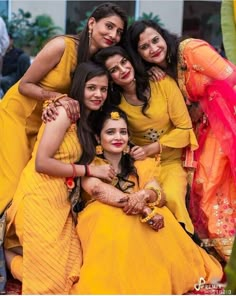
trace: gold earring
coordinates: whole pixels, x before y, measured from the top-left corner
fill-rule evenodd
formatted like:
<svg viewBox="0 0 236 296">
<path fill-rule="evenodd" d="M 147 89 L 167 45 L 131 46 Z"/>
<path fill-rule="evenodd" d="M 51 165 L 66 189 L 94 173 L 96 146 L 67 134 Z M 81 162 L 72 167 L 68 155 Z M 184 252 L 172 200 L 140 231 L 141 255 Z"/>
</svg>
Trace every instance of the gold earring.
<svg viewBox="0 0 236 296">
<path fill-rule="evenodd" d="M 124 148 L 123 153 L 124 155 L 127 154 L 131 153 L 130 152 L 130 146 L 128 145 Z"/>
<path fill-rule="evenodd" d="M 91 43 L 92 33 L 92 29 L 89 29 L 88 33 L 89 45 Z"/>
<path fill-rule="evenodd" d="M 171 57 L 170 52 L 167 56 L 167 61 L 170 65 L 171 61 Z"/>
<path fill-rule="evenodd" d="M 103 153 L 103 149 L 101 145 L 100 144 L 96 146 L 96 155 L 102 155 Z"/>
</svg>

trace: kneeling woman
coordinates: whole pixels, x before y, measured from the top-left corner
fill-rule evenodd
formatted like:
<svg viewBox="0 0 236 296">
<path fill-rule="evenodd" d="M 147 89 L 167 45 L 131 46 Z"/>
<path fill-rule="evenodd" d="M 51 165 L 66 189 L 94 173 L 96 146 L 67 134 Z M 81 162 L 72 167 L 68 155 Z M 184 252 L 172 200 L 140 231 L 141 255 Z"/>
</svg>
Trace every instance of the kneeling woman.
<svg viewBox="0 0 236 296">
<path fill-rule="evenodd" d="M 147 158 L 141 161 L 135 161 L 125 152 L 128 142 L 127 118 L 124 113 L 116 107 L 109 107 L 100 112 L 95 121 L 95 131 L 98 141 L 103 149 L 102 157 L 95 158 L 94 163 L 99 164 L 104 164 L 108 163 L 112 165 L 117 174 L 112 183 L 108 184 L 94 177 L 83 177 L 82 184 L 84 191 L 82 197 L 86 203 L 84 208 L 78 215 L 77 231 L 82 245 L 83 253 L 83 261 L 79 282 L 74 285 L 71 291 L 72 294 L 182 294 L 194 289 L 194 284 L 199 282 L 200 277 L 204 277 L 207 283 L 221 279 L 222 271 L 220 264 L 192 241 L 174 217 L 168 208 L 164 206 L 164 195 L 155 177 L 159 174 L 159 167 L 154 158 Z"/>
<path fill-rule="evenodd" d="M 22 294 L 68 294 L 72 284 L 79 279 L 81 252 L 80 245 L 70 211 L 69 192 L 66 183 L 66 177 L 75 176 L 82 176 L 86 173 L 85 165 L 93 160 L 95 153 L 88 148 L 93 146 L 93 139 L 86 124 L 89 114 L 100 109 L 107 97 L 108 81 L 108 76 L 105 70 L 90 62 L 79 64 L 74 76 L 70 96 L 79 101 L 81 109 L 81 117 L 76 123 L 72 123 L 63 107 L 58 107 L 59 114 L 54 121 L 42 125 L 39 132 L 38 139 L 31 159 L 23 171 L 11 206 L 7 212 L 8 221 L 5 245 L 5 251 L 8 267 L 14 277 L 22 282 Z M 94 176 L 109 179 L 113 172 L 112 167 L 106 166 L 88 166 L 90 173 Z M 73 164 L 79 160 L 79 164 Z"/>
</svg>

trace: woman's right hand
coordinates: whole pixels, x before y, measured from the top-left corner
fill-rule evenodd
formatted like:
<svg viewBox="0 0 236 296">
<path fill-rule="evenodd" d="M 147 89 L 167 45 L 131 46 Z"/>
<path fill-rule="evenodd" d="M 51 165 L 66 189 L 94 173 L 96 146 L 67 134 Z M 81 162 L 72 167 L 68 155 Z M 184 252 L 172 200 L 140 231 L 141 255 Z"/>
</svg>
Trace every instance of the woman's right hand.
<svg viewBox="0 0 236 296">
<path fill-rule="evenodd" d="M 90 166 L 89 164 L 90 175 L 97 178 L 111 182 L 114 178 L 116 175 L 114 168 L 110 165 L 109 164 L 101 165 L 95 165 L 91 164 Z"/>
<path fill-rule="evenodd" d="M 66 110 L 68 118 L 74 123 L 77 121 L 80 115 L 80 109 L 79 102 L 67 96 L 62 98 L 57 101 L 53 101 L 53 98 L 51 101 L 48 105 L 43 111 L 42 113 L 42 117 L 41 117 L 44 123 L 49 122 L 52 120 L 55 120 L 58 114 L 57 108 L 55 107 L 60 106 L 61 106 Z"/>
</svg>

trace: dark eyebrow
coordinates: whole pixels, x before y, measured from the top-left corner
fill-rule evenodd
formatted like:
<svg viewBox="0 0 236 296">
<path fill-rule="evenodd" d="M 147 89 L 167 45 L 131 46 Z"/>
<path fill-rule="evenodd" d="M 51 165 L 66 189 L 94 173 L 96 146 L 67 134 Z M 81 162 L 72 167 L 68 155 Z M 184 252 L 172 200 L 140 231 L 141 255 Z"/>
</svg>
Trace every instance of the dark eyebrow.
<svg viewBox="0 0 236 296">
<path fill-rule="evenodd" d="M 117 27 L 116 24 L 115 24 L 111 21 L 107 20 L 107 23 L 111 24 L 115 27 Z M 119 30 L 123 32 L 123 29 L 118 27 Z"/>
</svg>

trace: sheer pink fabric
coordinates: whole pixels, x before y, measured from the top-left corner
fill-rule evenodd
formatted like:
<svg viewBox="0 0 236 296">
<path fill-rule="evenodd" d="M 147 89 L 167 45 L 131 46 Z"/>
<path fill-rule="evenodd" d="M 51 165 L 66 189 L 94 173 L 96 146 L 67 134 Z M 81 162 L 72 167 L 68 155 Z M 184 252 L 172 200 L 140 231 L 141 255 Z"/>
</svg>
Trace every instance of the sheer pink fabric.
<svg viewBox="0 0 236 296">
<path fill-rule="evenodd" d="M 231 248 L 235 233 L 236 223 L 236 93 L 233 86 L 236 85 L 236 67 L 226 60 L 221 57 L 209 44 L 204 41 L 195 39 L 190 39 L 182 42 L 180 46 L 179 65 L 178 81 L 181 89 L 187 100 L 191 102 L 199 102 L 204 114 L 202 121 L 198 122 L 196 130 L 199 144 L 199 148 L 195 153 L 195 158 L 197 165 L 194 176 L 191 191 L 189 211 L 196 231 L 202 239 L 206 239 L 214 243 L 213 244 L 222 256 L 227 259 Z M 226 244 L 229 248 L 225 251 Z"/>
</svg>

